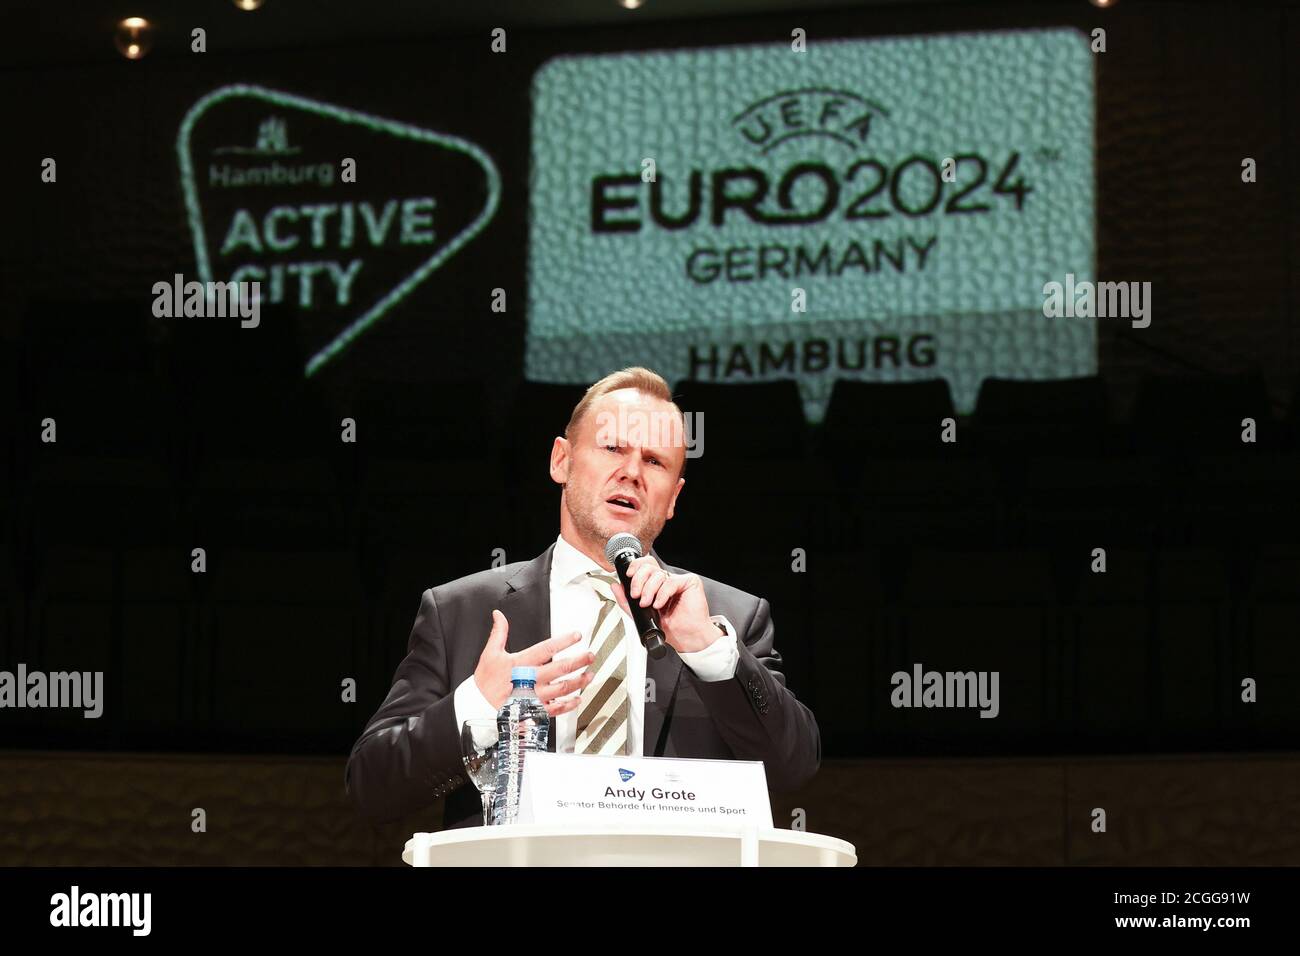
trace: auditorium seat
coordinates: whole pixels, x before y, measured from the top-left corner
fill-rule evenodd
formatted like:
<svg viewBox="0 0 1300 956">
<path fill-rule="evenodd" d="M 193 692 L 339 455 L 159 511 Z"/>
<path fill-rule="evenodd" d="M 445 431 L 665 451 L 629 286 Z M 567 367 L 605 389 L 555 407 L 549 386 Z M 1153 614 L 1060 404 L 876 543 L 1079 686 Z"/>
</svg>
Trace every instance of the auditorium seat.
<svg viewBox="0 0 1300 956">
<path fill-rule="evenodd" d="M 1300 452 L 1300 375 L 1298 373 L 1291 384 L 1288 407 L 1281 421 L 1284 434 L 1291 450 Z"/>
<path fill-rule="evenodd" d="M 166 328 L 152 313 L 152 297 L 129 300 L 78 300 L 47 298 L 34 300 L 24 314 L 22 342 L 24 363 L 34 376 L 44 378 L 50 373 L 74 369 L 86 371 L 99 370 L 127 376 L 147 374 L 158 368 L 158 347 L 166 336 Z"/>
<path fill-rule="evenodd" d="M 1099 375 L 1056 380 L 1036 381 L 987 378 L 981 384 L 975 412 L 976 435 L 980 446 L 991 452 L 1020 457 L 1035 457 L 1051 452 L 1086 458 L 1101 454 L 1106 449 L 1110 416 L 1108 393 Z"/>
<path fill-rule="evenodd" d="M 1230 678 L 1236 668 L 1231 665 L 1237 645 L 1232 632 L 1228 568 L 1222 551 L 1199 548 L 1164 548 L 1157 552 L 1153 594 L 1154 628 L 1157 656 L 1155 664 L 1159 676 L 1161 737 L 1164 747 L 1175 749 L 1231 747 L 1231 740 L 1224 732 L 1235 695 Z"/>
<path fill-rule="evenodd" d="M 171 326 L 173 375 L 177 400 L 186 426 L 183 460 L 186 517 L 207 541 L 276 541 L 290 536 L 297 543 L 318 542 L 338 536 L 342 519 L 338 485 L 331 458 L 339 443 L 338 416 L 327 410 L 319 381 L 304 379 L 305 349 L 294 310 L 263 302 L 257 328 L 241 328 L 238 320 L 195 320 L 176 322 Z"/>
<path fill-rule="evenodd" d="M 1210 453 L 1237 450 L 1241 447 L 1242 419 L 1254 418 L 1262 433 L 1273 422 L 1272 405 L 1262 377 L 1257 371 L 1228 376 L 1176 376 L 1147 378 L 1141 383 L 1133 415 L 1133 441 L 1137 446 L 1179 459 L 1196 458 Z"/>
<path fill-rule="evenodd" d="M 1249 525 L 1262 522 L 1260 529 L 1271 534 L 1269 524 L 1276 520 L 1293 529 L 1295 521 L 1287 515 L 1294 497 L 1276 482 L 1277 477 L 1295 468 L 1276 469 L 1269 458 L 1284 451 L 1279 428 L 1275 425 L 1270 398 L 1259 372 L 1217 377 L 1158 377 L 1143 381 L 1134 412 L 1133 441 L 1136 448 L 1160 456 L 1160 498 L 1154 513 L 1159 515 L 1165 539 L 1189 545 L 1228 541 L 1237 536 L 1238 525 L 1248 534 L 1256 530 Z M 1258 430 L 1255 443 L 1242 442 L 1244 418 L 1254 418 Z M 1278 509 L 1275 519 L 1269 516 L 1274 507 Z"/>
<path fill-rule="evenodd" d="M 1227 671 L 1234 709 L 1240 713 L 1242 723 L 1254 730 L 1260 745 L 1291 747 L 1300 728 L 1300 590 L 1300 554 L 1293 540 L 1283 545 L 1269 548 L 1260 556 L 1256 566 L 1246 611 L 1247 650 L 1240 659 L 1235 658 L 1228 664 L 1235 669 Z M 1249 705 L 1241 701 L 1241 680 L 1253 677 L 1257 684 L 1257 702 Z"/>
<path fill-rule="evenodd" d="M 364 708 L 372 713 L 385 698 L 396 667 L 405 656 L 411 630 L 421 605 L 421 597 L 425 590 L 460 576 L 466 571 L 450 572 L 438 563 L 436 549 L 427 546 L 416 548 L 388 548 L 365 559 L 378 572 L 375 590 L 369 602 L 368 637 L 364 644 L 364 668 L 371 678 L 370 685 L 360 689 L 358 700 L 367 702 Z M 369 573 L 373 568 L 363 566 L 363 573 Z M 483 634 L 485 639 L 489 628 L 485 627 Z"/>
<path fill-rule="evenodd" d="M 877 731 L 888 723 L 889 699 L 880 689 L 888 687 L 889 675 L 884 665 L 897 641 L 895 605 L 886 605 L 882 570 L 883 558 L 880 550 L 866 543 L 856 549 L 831 553 L 812 549 L 807 555 L 807 571 L 799 576 L 807 591 L 803 613 L 794 616 L 786 611 L 775 617 L 779 648 L 808 661 L 812 674 L 812 685 L 799 696 L 813 707 L 822 734 L 824 756 L 838 758 L 878 752 Z M 795 691 L 802 691 L 804 684 L 800 680 Z M 783 567 L 792 575 L 788 559 Z M 781 610 L 774 605 L 774 616 Z M 896 626 L 887 630 L 887 622 Z"/>
<path fill-rule="evenodd" d="M 23 483 L 19 470 L 18 437 L 19 429 L 27 427 L 29 417 L 23 404 L 19 378 L 20 368 L 16 353 L 9 342 L 0 341 L 0 537 L 9 534 L 16 516 L 14 512 L 15 498 Z"/>
<path fill-rule="evenodd" d="M 1227 547 L 1263 541 L 1286 544 L 1300 535 L 1300 506 L 1295 489 L 1300 486 L 1300 447 L 1295 443 L 1292 420 L 1297 415 L 1294 406 L 1285 418 L 1277 415 L 1257 419 L 1255 442 L 1240 442 L 1240 418 L 1236 422 L 1236 442 L 1229 442 L 1220 450 L 1209 450 L 1187 467 L 1184 515 L 1185 535 Z"/>
<path fill-rule="evenodd" d="M 807 430 L 798 383 L 788 380 L 734 384 L 687 380 L 678 382 L 674 391 L 676 403 L 689 418 L 701 413 L 704 417 L 702 457 L 691 459 L 688 469 L 715 460 L 720 463 L 740 462 L 782 465 L 802 459 L 806 451 Z"/>
<path fill-rule="evenodd" d="M 1153 733 L 1140 740 L 1133 737 L 1141 728 L 1154 727 L 1152 679 L 1159 679 L 1151 652 L 1153 635 L 1151 611 L 1152 557 L 1150 551 L 1109 546 L 1099 541 L 1094 545 L 1105 549 L 1106 572 L 1093 572 L 1093 546 L 1077 545 L 1063 555 L 1065 565 L 1072 570 L 1067 587 L 1071 596 L 1064 609 L 1062 686 L 1065 696 L 1066 731 L 1081 749 L 1148 749 L 1156 743 Z"/>
<path fill-rule="evenodd" d="M 494 432 L 487 420 L 483 382 L 367 382 L 360 391 L 355 417 L 357 424 L 356 458 L 359 463 L 364 526 L 367 538 L 402 546 L 425 546 L 434 554 L 500 546 L 502 529 L 507 523 L 504 512 L 507 503 Z"/>
<path fill-rule="evenodd" d="M 817 675 L 815 669 L 818 643 L 835 637 L 832 633 L 819 633 L 817 627 L 826 627 L 827 616 L 816 619 L 813 612 L 812 586 L 818 573 L 832 573 L 834 558 L 827 552 L 804 553 L 801 563 L 803 571 L 795 571 L 791 548 L 784 548 L 773 542 L 770 547 L 735 549 L 719 541 L 701 551 L 689 552 L 658 543 L 655 549 L 667 563 L 722 582 L 767 600 L 776 630 L 776 646 L 784 661 L 783 669 L 800 699 L 811 705 L 815 699 Z M 739 630 L 748 622 L 732 621 Z"/>
<path fill-rule="evenodd" d="M 119 698 L 122 652 L 120 627 L 115 621 L 119 600 L 118 570 L 115 552 L 111 548 L 52 545 L 39 548 L 35 557 L 35 576 L 32 603 L 32 636 L 22 661 L 30 671 L 53 671 L 103 672 L 104 703 L 102 717 L 87 720 L 78 709 L 20 710 L 11 714 L 22 731 L 22 746 L 52 746 L 85 748 L 105 745 L 114 739 L 120 717 L 114 705 Z"/>
<path fill-rule="evenodd" d="M 0 543 L 0 669 L 11 669 L 22 658 L 20 650 L 19 629 L 24 616 L 25 600 L 13 562 L 10 549 L 10 538 L 6 536 Z"/>
<path fill-rule="evenodd" d="M 415 546 L 375 546 L 364 549 L 361 556 L 367 598 L 370 658 L 366 665 L 377 669 L 384 680 L 389 679 L 396 665 L 405 654 L 407 641 L 425 590 L 492 567 L 495 556 L 487 547 L 451 549 L 443 548 L 431 541 Z M 533 559 L 537 552 L 510 552 L 502 548 L 501 565 Z M 485 618 L 483 632 L 484 639 L 490 628 L 490 619 Z M 547 542 L 537 548 L 540 553 Z"/>
<path fill-rule="evenodd" d="M 343 505 L 333 458 L 342 435 L 337 417 L 328 411 L 313 387 L 297 387 L 277 393 L 232 395 L 225 405 L 208 409 L 197 423 L 201 436 L 193 480 L 195 534 L 203 543 L 251 541 L 327 544 L 345 535 Z"/>
<path fill-rule="evenodd" d="M 1004 531 L 1009 539 L 1049 547 L 1075 529 L 1095 529 L 1115 509 L 1118 490 L 1130 488 L 1133 471 L 1115 457 L 1108 396 L 1102 380 L 1094 376 L 1044 381 L 985 379 L 980 389 L 974 423 L 976 445 L 996 473 Z"/>
<path fill-rule="evenodd" d="M 1046 381 L 984 380 L 980 390 L 974 424 L 975 443 L 996 474 L 1003 529 L 1009 539 L 1035 546 L 1054 547 L 1065 541 L 1104 535 L 1111 542 L 1115 533 L 1125 534 L 1127 544 L 1148 539 L 1159 474 L 1154 455 L 1132 453 L 1111 421 L 1108 393 L 1099 376 Z"/>
<path fill-rule="evenodd" d="M 1018 510 L 1019 532 L 1026 542 L 1050 548 L 1068 542 L 1138 547 L 1153 539 L 1167 492 L 1165 474 L 1156 455 L 1113 451 L 1089 457 L 1058 454 L 1032 458 L 1025 463 L 1024 482 L 1018 489 Z"/>
<path fill-rule="evenodd" d="M 1227 547 L 1266 541 L 1280 544 L 1295 540 L 1300 533 L 1300 501 L 1296 498 L 1300 484 L 1300 453 L 1279 444 L 1270 445 L 1263 440 L 1256 444 L 1242 444 L 1239 448 L 1217 454 L 1206 454 L 1186 476 L 1183 507 L 1178 514 L 1180 525 L 1169 534 L 1186 543 L 1212 544 Z"/>
<path fill-rule="evenodd" d="M 122 573 L 121 611 L 123 639 L 122 668 L 116 679 L 120 684 L 121 706 L 119 717 L 124 745 L 144 749 L 186 750 L 193 744 L 195 729 L 195 693 L 206 655 L 198 640 L 200 597 L 206 591 L 207 574 L 193 571 L 191 547 L 181 544 L 167 547 L 154 546 L 128 549 L 121 555 Z"/>
<path fill-rule="evenodd" d="M 29 426 L 22 435 L 32 507 L 32 515 L 42 537 L 72 543 L 107 544 L 167 529 L 170 522 L 175 478 L 171 454 L 174 420 L 167 391 L 158 380 L 145 377 L 119 379 L 107 374 L 66 370 L 34 380 L 27 403 Z M 42 441 L 44 419 L 52 419 L 55 442 Z"/>
<path fill-rule="evenodd" d="M 735 384 L 692 381 L 678 382 L 674 394 L 678 405 L 692 422 L 698 455 L 687 460 L 686 485 L 678 504 L 680 540 L 690 547 L 721 536 L 749 545 L 773 544 L 787 553 L 792 546 L 808 546 L 807 515 L 810 496 L 821 494 L 827 484 L 807 454 L 808 432 L 797 383 L 791 380 Z"/>
<path fill-rule="evenodd" d="M 875 541 L 950 541 L 953 535 L 992 535 L 995 517 L 995 471 L 977 454 L 969 421 L 958 419 L 945 380 L 891 383 L 839 382 L 835 383 L 820 437 L 820 457 L 837 481 L 838 509 L 819 524 L 837 541 L 843 540 L 837 529 L 849 529 L 850 541 L 865 534 Z M 943 442 L 943 419 L 955 420 L 957 441 Z"/>
<path fill-rule="evenodd" d="M 113 626 L 117 571 L 115 551 L 106 548 L 51 546 L 41 548 L 37 554 L 33 626 L 37 641 L 32 650 L 39 662 L 29 661 L 29 666 L 44 669 L 101 669 L 112 664 Z"/>
<path fill-rule="evenodd" d="M 240 550 L 209 552 L 210 596 L 202 613 L 197 710 L 204 733 L 197 742 L 206 747 L 239 747 L 261 752 L 346 747 L 367 716 L 358 705 L 342 701 L 342 681 L 361 677 L 358 645 L 364 633 L 359 569 L 354 553 L 334 550 Z"/>
<path fill-rule="evenodd" d="M 952 450 L 948 458 L 882 458 L 869 465 L 852 492 L 854 510 L 863 517 L 863 533 L 878 541 L 929 543 L 936 546 L 949 541 L 988 541 L 994 538 L 997 526 L 997 492 L 996 473 L 987 461 Z"/>
<path fill-rule="evenodd" d="M 958 741 L 975 753 L 1040 744 L 1058 725 L 1059 702 L 1054 695 L 1054 675 L 1060 666 L 1056 589 L 1046 554 L 1037 550 L 915 548 L 902 555 L 904 574 L 897 637 L 884 664 L 885 680 L 873 693 L 890 694 L 889 676 L 898 670 L 911 674 L 913 665 L 920 663 L 925 671 L 999 671 L 999 716 L 979 718 L 978 709 L 889 709 L 885 726 L 893 733 Z"/>
<path fill-rule="evenodd" d="M 820 456 L 844 487 L 853 487 L 861 473 L 875 460 L 884 457 L 932 458 L 943 453 L 939 439 L 942 420 L 957 417 L 947 382 L 941 379 L 890 383 L 853 381 L 840 379 L 834 383 L 818 442 Z"/>
<path fill-rule="evenodd" d="M 472 490 L 486 478 L 495 478 L 496 448 L 492 431 L 486 425 L 484 385 L 481 381 L 393 382 L 369 381 L 360 388 L 357 415 L 357 448 L 367 462 L 368 480 L 392 489 Z M 474 463 L 474 469 L 463 473 L 447 467 L 448 462 Z"/>
<path fill-rule="evenodd" d="M 586 392 L 586 386 L 580 385 L 522 381 L 519 385 L 503 428 L 503 449 L 506 466 L 506 479 L 515 487 L 549 481 L 547 463 L 555 437 L 562 436 L 574 408 Z"/>
<path fill-rule="evenodd" d="M 165 327 L 170 344 L 171 368 L 179 391 L 183 394 L 189 414 L 200 420 L 207 420 L 219 415 L 232 399 L 253 403 L 266 397 L 282 394 L 303 381 L 308 348 L 299 327 L 300 317 L 296 309 L 262 302 L 259 324 L 256 328 L 243 328 L 238 320 L 170 320 Z"/>
</svg>

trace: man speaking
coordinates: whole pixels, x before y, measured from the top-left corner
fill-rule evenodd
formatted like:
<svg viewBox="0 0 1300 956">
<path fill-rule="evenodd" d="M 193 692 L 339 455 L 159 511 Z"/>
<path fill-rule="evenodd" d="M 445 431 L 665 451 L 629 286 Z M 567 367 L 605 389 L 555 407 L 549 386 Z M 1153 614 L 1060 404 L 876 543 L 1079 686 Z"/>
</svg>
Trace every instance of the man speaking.
<svg viewBox="0 0 1300 956">
<path fill-rule="evenodd" d="M 364 816 L 379 821 L 397 818 L 446 796 L 444 827 L 481 823 L 481 804 L 463 769 L 460 727 L 469 718 L 493 718 L 510 693 L 512 666 L 537 667 L 536 692 L 552 719 L 548 747 L 556 752 L 751 760 L 762 760 L 771 789 L 792 791 L 811 779 L 820 764 L 820 737 L 814 715 L 786 688 L 768 603 L 764 599 L 662 563 L 651 549 L 683 491 L 686 450 L 683 418 L 664 379 L 648 369 L 631 367 L 607 376 L 588 388 L 550 454 L 550 477 L 561 486 L 560 534 L 536 559 L 478 573 L 426 590 L 391 691 L 353 748 L 346 770 L 347 790 Z M 648 655 L 629 609 L 628 600 L 657 611 L 667 649 L 661 656 Z M 606 542 L 618 534 L 632 534 L 643 547 L 627 569 L 631 593 L 625 593 L 606 554 Z"/>
</svg>

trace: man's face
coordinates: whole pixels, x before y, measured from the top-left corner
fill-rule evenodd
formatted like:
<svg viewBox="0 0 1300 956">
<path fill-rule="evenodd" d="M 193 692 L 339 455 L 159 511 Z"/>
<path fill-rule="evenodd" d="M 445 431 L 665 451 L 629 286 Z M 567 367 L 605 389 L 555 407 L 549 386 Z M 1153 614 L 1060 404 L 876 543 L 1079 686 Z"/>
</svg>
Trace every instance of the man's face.
<svg viewBox="0 0 1300 956">
<path fill-rule="evenodd" d="M 561 506 L 561 531 L 585 543 L 590 556 L 602 555 L 606 541 L 616 533 L 632 533 L 647 552 L 674 512 L 675 502 L 685 480 L 680 477 L 685 455 L 684 433 L 681 416 L 671 403 L 632 389 L 623 389 L 603 395 L 589 407 L 570 440 L 557 437 L 552 450 L 550 472 L 553 480 L 564 485 Z"/>
</svg>

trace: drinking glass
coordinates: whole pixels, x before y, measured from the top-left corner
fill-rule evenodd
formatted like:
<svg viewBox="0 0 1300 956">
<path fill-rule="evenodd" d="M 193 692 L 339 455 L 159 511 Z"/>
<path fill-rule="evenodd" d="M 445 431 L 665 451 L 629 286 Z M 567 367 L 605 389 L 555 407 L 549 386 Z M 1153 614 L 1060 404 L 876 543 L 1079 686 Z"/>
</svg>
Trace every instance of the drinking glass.
<svg viewBox="0 0 1300 956">
<path fill-rule="evenodd" d="M 486 719 L 474 718 L 463 722 L 461 729 L 462 754 L 465 767 L 470 778 L 480 793 L 483 807 L 484 826 L 492 824 L 493 800 L 496 788 L 496 760 L 498 745 L 497 724 L 495 718 Z"/>
</svg>

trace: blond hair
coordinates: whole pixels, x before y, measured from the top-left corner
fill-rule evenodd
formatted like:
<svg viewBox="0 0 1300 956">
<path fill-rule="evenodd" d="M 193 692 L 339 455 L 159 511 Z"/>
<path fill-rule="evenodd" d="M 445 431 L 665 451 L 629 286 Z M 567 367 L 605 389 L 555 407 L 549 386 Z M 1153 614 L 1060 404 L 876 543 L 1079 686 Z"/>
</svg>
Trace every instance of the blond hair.
<svg viewBox="0 0 1300 956">
<path fill-rule="evenodd" d="M 570 441 L 584 416 L 595 401 L 608 393 L 630 388 L 667 402 L 683 417 L 682 425 L 685 430 L 685 417 L 673 399 L 671 388 L 662 376 L 650 369 L 638 366 L 632 366 L 610 373 L 591 385 L 575 406 L 564 432 L 565 438 Z M 684 453 L 681 471 L 684 475 L 686 458 Z"/>
</svg>

